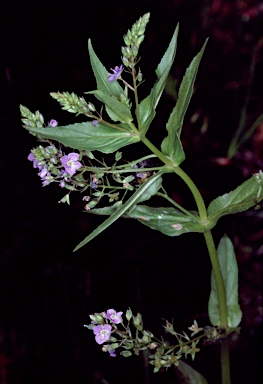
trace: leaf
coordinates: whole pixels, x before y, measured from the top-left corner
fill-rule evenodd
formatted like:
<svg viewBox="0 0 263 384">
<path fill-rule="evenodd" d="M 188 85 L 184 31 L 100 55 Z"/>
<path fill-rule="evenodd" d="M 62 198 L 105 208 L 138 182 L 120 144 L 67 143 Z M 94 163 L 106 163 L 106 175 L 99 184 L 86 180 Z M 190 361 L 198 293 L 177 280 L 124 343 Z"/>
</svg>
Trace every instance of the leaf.
<svg viewBox="0 0 263 384">
<path fill-rule="evenodd" d="M 244 211 L 252 207 L 260 202 L 263 198 L 263 187 L 262 189 L 263 180 L 257 179 L 256 174 L 239 186 L 234 190 L 230 192 L 218 197 L 209 204 L 208 211 L 208 217 L 209 221 L 216 223 L 219 218 L 225 215 Z"/>
<path fill-rule="evenodd" d="M 142 194 L 160 177 L 163 172 L 159 171 L 159 172 L 153 175 L 143 184 L 142 184 L 136 192 L 119 208 L 107 219 L 100 225 L 90 234 L 81 242 L 77 245 L 73 251 L 73 252 L 76 251 L 86 244 L 107 228 L 112 224 L 136 203 Z"/>
<path fill-rule="evenodd" d="M 199 53 L 195 56 L 190 65 L 187 69 L 180 86 L 178 94 L 178 98 L 175 106 L 169 118 L 166 128 L 168 132 L 168 136 L 163 140 L 161 147 L 163 153 L 167 155 L 171 158 L 179 165 L 185 158 L 185 157 L 180 138 L 182 128 L 185 114 L 189 105 L 193 93 L 194 85 L 199 65 L 207 42 L 207 39 Z"/>
<path fill-rule="evenodd" d="M 162 177 L 159 177 L 156 181 L 149 186 L 140 197 L 137 202 L 137 203 L 142 202 L 148 200 L 157 193 L 160 188 L 162 184 Z"/>
<path fill-rule="evenodd" d="M 181 384 L 208 384 L 208 383 L 204 377 L 197 371 L 183 361 L 179 359 L 179 364 L 177 368 L 179 372 L 178 378 Z"/>
<path fill-rule="evenodd" d="M 92 94 L 93 94 L 101 101 L 106 104 L 106 110 L 110 117 L 113 121 L 118 121 L 129 124 L 133 119 L 131 112 L 129 108 L 114 97 L 113 96 L 109 96 L 106 94 L 100 91 L 91 91 L 93 92 L 88 92 Z"/>
<path fill-rule="evenodd" d="M 145 205 L 135 205 L 130 211 L 125 214 L 125 217 L 130 218 L 136 219 L 143 224 L 151 228 L 159 231 L 166 235 L 171 236 L 178 236 L 184 233 L 193 232 L 203 232 L 203 227 L 198 220 L 198 216 L 196 216 L 196 221 L 191 217 L 190 217 L 178 210 L 170 207 L 166 208 L 161 207 L 157 208 L 149 207 Z M 192 213 L 197 215 L 196 211 Z"/>
<path fill-rule="evenodd" d="M 238 268 L 233 245 L 230 239 L 225 235 L 224 235 L 220 241 L 217 251 L 226 293 L 226 297 L 228 314 L 228 325 L 230 328 L 234 328 L 238 326 L 240 322 L 242 317 L 242 313 L 238 301 Z M 209 317 L 212 325 L 216 326 L 220 326 L 219 304 L 217 290 L 213 273 L 212 272 L 211 283 L 211 291 L 208 306 Z"/>
<path fill-rule="evenodd" d="M 96 79 L 97 85 L 98 90 L 108 95 L 115 95 L 113 96 L 119 97 L 121 93 L 125 93 L 124 92 L 118 81 L 110 82 L 108 82 L 108 72 L 99 59 L 95 53 L 92 46 L 91 41 L 89 38 L 88 43 L 88 47 L 92 68 Z"/>
<path fill-rule="evenodd" d="M 109 216 L 113 214 L 119 207 L 109 206 L 108 207 L 96 208 L 95 208 L 85 211 L 85 213 L 89 213 L 97 215 L 102 215 Z"/>
<path fill-rule="evenodd" d="M 142 101 L 139 106 L 140 113 L 141 119 L 142 130 L 141 131 L 144 136 L 149 128 L 149 126 L 155 115 L 155 110 L 164 89 L 168 76 L 176 54 L 177 42 L 178 33 L 179 29 L 179 25 L 177 25 L 171 40 L 167 49 L 156 70 L 157 79 L 158 79 L 156 83 L 152 89 L 150 95 L 143 100 Z"/>
<path fill-rule="evenodd" d="M 139 137 L 129 131 L 124 130 L 123 125 L 116 125 L 116 129 L 108 126 L 100 122 L 96 127 L 90 122 L 85 122 L 64 126 L 59 126 L 55 128 L 37 128 L 26 126 L 24 126 L 27 130 L 41 138 L 52 139 L 74 149 L 90 151 L 97 150 L 104 153 L 110 153 L 114 152 L 120 148 L 137 142 L 139 141 Z M 122 130 L 117 129 L 119 126 Z"/>
</svg>

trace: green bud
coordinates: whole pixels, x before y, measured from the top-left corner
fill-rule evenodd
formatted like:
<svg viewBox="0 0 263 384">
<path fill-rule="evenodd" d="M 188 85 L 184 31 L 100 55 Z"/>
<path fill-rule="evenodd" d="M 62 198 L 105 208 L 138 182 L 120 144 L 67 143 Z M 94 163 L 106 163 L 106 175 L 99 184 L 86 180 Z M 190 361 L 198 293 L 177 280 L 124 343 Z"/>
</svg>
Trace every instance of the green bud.
<svg viewBox="0 0 263 384">
<path fill-rule="evenodd" d="M 76 181 L 74 182 L 76 186 L 77 185 L 78 187 L 82 187 L 82 188 L 86 186 L 86 184 L 82 182 Z"/>
<path fill-rule="evenodd" d="M 85 207 L 86 210 L 90 210 L 91 209 L 96 205 L 99 203 L 95 200 L 91 200 Z"/>
<path fill-rule="evenodd" d="M 127 57 L 123 56 L 122 59 L 122 63 L 123 61 L 124 66 L 129 67 L 130 65 L 130 63 Z"/>
<path fill-rule="evenodd" d="M 138 313 L 136 316 L 133 316 L 133 320 L 134 326 L 140 330 L 142 330 L 142 319 L 141 314 Z"/>
<path fill-rule="evenodd" d="M 132 52 L 132 56 L 135 57 L 138 55 L 138 47 L 136 46 L 132 46 L 131 48 Z"/>
<path fill-rule="evenodd" d="M 46 162 L 44 161 L 39 161 L 38 164 L 38 166 L 42 166 L 46 164 Z M 39 159 L 41 157 L 39 156 L 37 157 L 35 156 L 36 159 Z M 42 159 L 42 156 L 41 158 Z"/>
<path fill-rule="evenodd" d="M 151 338 L 149 336 L 145 335 L 144 335 L 141 340 L 143 343 L 148 344 L 150 342 Z"/>
<path fill-rule="evenodd" d="M 92 152 L 90 151 L 86 151 L 86 152 L 88 158 L 93 159 L 95 158 Z"/>
<path fill-rule="evenodd" d="M 119 355 L 125 356 L 123 357 L 128 357 L 132 355 L 133 354 L 129 351 L 123 351 L 119 353 L 121 354 Z"/>
<path fill-rule="evenodd" d="M 118 151 L 115 153 L 115 160 L 118 161 L 122 158 L 122 152 Z"/>
<path fill-rule="evenodd" d="M 131 176 L 128 176 L 122 180 L 122 183 L 128 183 L 132 181 L 133 179 L 134 181 L 134 176 L 130 175 Z"/>
<path fill-rule="evenodd" d="M 124 41 L 127 46 L 130 45 L 131 45 L 131 41 L 128 35 L 128 34 L 124 36 Z"/>
<path fill-rule="evenodd" d="M 137 77 L 138 82 L 141 82 L 142 80 L 142 73 L 140 69 L 139 70 Z"/>
<path fill-rule="evenodd" d="M 93 112 L 97 110 L 96 109 L 94 105 L 93 104 L 89 102 L 88 105 L 89 110 Z"/>
<path fill-rule="evenodd" d="M 130 48 L 128 47 L 122 47 L 122 54 L 128 59 L 132 57 L 132 52 Z"/>
<path fill-rule="evenodd" d="M 133 316 L 131 309 L 129 308 L 126 312 L 126 314 L 125 315 L 127 320 L 130 321 Z"/>
</svg>

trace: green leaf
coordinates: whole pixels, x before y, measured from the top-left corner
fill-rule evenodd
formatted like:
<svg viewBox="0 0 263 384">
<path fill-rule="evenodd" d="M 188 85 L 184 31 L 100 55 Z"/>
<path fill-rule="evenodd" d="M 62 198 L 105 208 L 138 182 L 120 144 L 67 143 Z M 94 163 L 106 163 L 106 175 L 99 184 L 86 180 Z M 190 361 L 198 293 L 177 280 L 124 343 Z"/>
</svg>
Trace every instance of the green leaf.
<svg viewBox="0 0 263 384">
<path fill-rule="evenodd" d="M 139 105 L 139 109 L 141 122 L 141 128 L 142 126 L 141 133 L 145 135 L 150 125 L 156 114 L 153 101 L 153 92 L 152 92 L 144 99 L 143 99 Z"/>
<path fill-rule="evenodd" d="M 110 82 L 108 82 L 108 72 L 99 59 L 95 53 L 92 46 L 91 41 L 89 38 L 88 43 L 88 47 L 90 58 L 91 63 L 94 74 L 96 78 L 97 86 L 98 90 L 108 95 L 113 95 L 119 98 L 120 94 L 120 93 L 124 93 L 124 92 L 118 81 Z"/>
<path fill-rule="evenodd" d="M 96 208 L 91 209 L 87 211 L 84 212 L 86 213 L 98 215 L 102 215 L 109 216 L 113 214 L 119 207 L 109 206 L 108 207 Z"/>
<path fill-rule="evenodd" d="M 174 163 L 178 166 L 185 160 L 185 155 L 181 141 L 179 136 L 177 132 L 171 133 L 173 132 L 169 133 L 168 134 L 168 135 L 163 141 L 161 145 L 161 149 L 163 153 L 169 156 L 169 157 L 173 159 Z"/>
<path fill-rule="evenodd" d="M 155 115 L 155 110 L 164 89 L 168 76 L 176 54 L 177 42 L 178 33 L 179 29 L 179 25 L 177 25 L 169 45 L 156 70 L 157 79 L 158 79 L 156 83 L 152 89 L 150 95 L 140 102 L 139 108 L 141 119 L 142 130 L 141 131 L 144 136 L 149 128 L 149 126 Z"/>
<path fill-rule="evenodd" d="M 204 232 L 203 226 L 199 222 L 198 216 L 196 212 L 191 212 L 192 214 L 196 214 L 196 221 L 191 217 L 190 217 L 178 210 L 170 207 L 166 208 L 161 207 L 157 208 L 149 207 L 145 205 L 136 205 L 130 211 L 125 214 L 125 217 L 130 218 L 136 219 L 143 224 L 151 228 L 159 231 L 166 235 L 171 236 L 178 236 L 184 233 L 193 232 Z"/>
<path fill-rule="evenodd" d="M 230 239 L 225 235 L 224 235 L 220 241 L 217 251 L 226 293 L 226 297 L 228 314 L 228 325 L 230 328 L 234 328 L 238 326 L 240 322 L 242 317 L 242 313 L 238 301 L 238 268 L 234 250 L 233 245 Z M 213 273 L 212 272 L 211 283 L 211 292 L 208 304 L 208 308 L 209 316 L 212 325 L 216 326 L 220 326 L 219 303 L 218 297 L 217 290 Z"/>
<path fill-rule="evenodd" d="M 187 69 L 180 86 L 178 94 L 178 98 L 175 106 L 171 114 L 167 123 L 166 128 L 168 132 L 168 136 L 163 140 L 161 147 L 163 153 L 167 155 L 171 158 L 179 165 L 185 158 L 185 157 L 180 138 L 182 128 L 185 114 L 189 105 L 193 92 L 194 88 L 194 84 L 196 77 L 199 65 L 207 42 L 207 39 L 199 53 L 195 56 L 190 65 Z"/>
<path fill-rule="evenodd" d="M 41 138 L 52 139 L 74 149 L 90 151 L 97 150 L 104 153 L 110 153 L 114 152 L 120 148 L 140 141 L 139 137 L 130 131 L 127 131 L 126 127 L 122 124 L 116 125 L 116 128 L 109 127 L 101 122 L 96 127 L 90 122 L 83 122 L 70 125 L 47 128 L 36 128 L 28 126 L 23 126 L 31 133 Z"/>
<path fill-rule="evenodd" d="M 148 200 L 157 193 L 160 188 L 161 188 L 162 182 L 162 177 L 159 177 L 155 182 L 150 185 L 149 186 L 141 195 L 137 202 L 137 203 L 142 202 Z"/>
<path fill-rule="evenodd" d="M 129 108 L 114 97 L 113 96 L 109 96 L 106 94 L 100 91 L 91 91 L 93 92 L 88 92 L 92 94 L 93 94 L 101 101 L 106 104 L 106 110 L 108 114 L 113 121 L 118 121 L 129 124 L 133 119 L 131 112 Z"/>
<path fill-rule="evenodd" d="M 263 174 L 260 170 L 259 174 L 254 175 L 239 186 L 234 190 L 230 192 L 218 197 L 209 204 L 208 211 L 208 217 L 209 221 L 216 223 L 219 218 L 225 215 L 244 211 L 252 207 L 260 202 L 263 198 L 263 178 L 258 178 L 258 175 Z"/>
<path fill-rule="evenodd" d="M 179 359 L 179 364 L 177 368 L 178 372 L 179 373 L 178 378 L 181 384 L 208 384 L 208 383 L 204 377 L 197 371 L 183 361 Z"/>
<path fill-rule="evenodd" d="M 107 219 L 100 225 L 89 235 L 81 242 L 77 245 L 73 251 L 76 251 L 86 244 L 107 228 L 112 224 L 128 210 L 135 204 L 136 204 L 139 199 L 144 192 L 160 177 L 163 172 L 159 171 L 159 172 L 153 175 L 143 184 L 136 191 L 124 204 L 120 207 Z"/>
</svg>

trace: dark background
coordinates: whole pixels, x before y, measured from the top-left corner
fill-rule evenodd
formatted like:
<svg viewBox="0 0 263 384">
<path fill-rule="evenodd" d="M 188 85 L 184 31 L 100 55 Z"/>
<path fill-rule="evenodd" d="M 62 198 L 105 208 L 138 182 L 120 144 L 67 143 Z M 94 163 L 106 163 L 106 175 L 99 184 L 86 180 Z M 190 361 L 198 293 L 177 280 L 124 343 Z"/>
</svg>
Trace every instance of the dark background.
<svg viewBox="0 0 263 384">
<path fill-rule="evenodd" d="M 187 114 L 182 138 L 188 159 L 181 166 L 194 180 L 208 203 L 217 196 L 229 191 L 263 167 L 262 155 L 263 127 L 259 127 L 231 161 L 226 158 L 227 150 L 236 130 L 245 102 L 248 125 L 262 112 L 263 10 L 261 1 L 194 0 L 116 1 L 107 3 L 100 1 L 0 0 L 0 49 L 1 201 L 0 282 L 0 384 L 54 384 L 177 383 L 174 369 L 154 374 L 143 365 L 143 358 L 111 358 L 102 353 L 91 332 L 82 326 L 89 321 L 89 314 L 112 308 L 124 311 L 129 307 L 142 313 L 146 329 L 164 337 L 162 319 L 173 320 L 176 331 L 186 330 L 195 319 L 202 325 L 208 325 L 207 305 L 210 289 L 211 266 L 202 236 L 195 233 L 172 239 L 132 221 L 120 220 L 81 250 L 73 254 L 71 249 L 101 222 L 102 218 L 85 214 L 80 195 L 73 196 L 70 207 L 58 203 L 65 192 L 52 185 L 42 188 L 40 180 L 27 157 L 31 148 L 37 145 L 36 140 L 20 127 L 19 103 L 27 106 L 31 111 L 40 110 L 47 122 L 53 118 L 62 124 L 76 121 L 74 116 L 63 111 L 49 95 L 51 91 L 70 91 L 80 95 L 96 87 L 88 57 L 87 40 L 91 38 L 95 51 L 108 69 L 120 63 L 120 49 L 122 37 L 136 20 L 146 12 L 152 13 L 141 50 L 142 59 L 140 65 L 146 81 L 140 91 L 141 98 L 147 95 L 155 79 L 154 71 L 169 42 L 177 22 L 181 23 L 176 61 L 171 74 L 177 85 L 190 62 L 208 35 L 209 41 L 198 74 L 194 96 Z M 239 265 L 240 302 L 243 313 L 241 336 L 231 343 L 233 383 L 259 383 L 262 378 L 261 324 L 262 320 L 262 209 L 222 218 L 213 232 L 217 244 L 225 231 L 234 243 Z M 218 345 L 203 347 L 193 364 L 213 384 L 220 383 L 220 358 Z M 174 104 L 173 96 L 166 94 L 161 101 L 149 137 L 158 145 L 165 134 L 165 124 Z M 193 199 L 180 180 L 172 177 L 165 184 L 172 197 L 189 209 L 195 209 Z M 132 146 L 127 149 L 127 159 L 134 159 Z M 147 154 L 146 149 L 139 145 L 135 153 Z M 253 54 L 255 58 L 255 67 L 251 68 Z"/>
</svg>

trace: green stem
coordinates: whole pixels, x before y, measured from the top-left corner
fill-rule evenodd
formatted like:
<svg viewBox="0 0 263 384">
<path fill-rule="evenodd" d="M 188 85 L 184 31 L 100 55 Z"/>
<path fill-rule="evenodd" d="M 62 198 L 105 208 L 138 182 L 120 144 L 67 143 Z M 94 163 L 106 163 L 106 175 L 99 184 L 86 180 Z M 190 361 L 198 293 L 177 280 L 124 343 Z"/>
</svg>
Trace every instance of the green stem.
<svg viewBox="0 0 263 384">
<path fill-rule="evenodd" d="M 92 172 L 96 173 L 103 172 L 111 174 L 112 172 L 112 174 L 119 173 L 117 174 L 124 173 L 130 173 L 135 172 L 135 173 L 151 171 L 166 170 L 166 167 L 162 166 L 158 167 L 146 168 L 128 169 L 118 169 L 116 166 L 116 169 L 112 170 L 106 168 L 92 167 L 85 167 L 85 171 Z"/>
<path fill-rule="evenodd" d="M 144 136 L 142 138 L 141 136 L 141 141 L 159 158 L 163 163 L 169 167 L 171 167 L 171 172 L 173 171 L 175 166 L 174 162 L 165 155 L 157 148 Z"/>
<path fill-rule="evenodd" d="M 226 339 L 222 342 L 221 347 L 221 370 L 222 380 L 222 384 L 231 384 L 230 367 L 229 345 L 227 339 Z"/>
<path fill-rule="evenodd" d="M 159 196 L 164 198 L 168 201 L 173 205 L 183 212 L 188 216 L 192 218 L 193 219 L 195 220 L 193 221 L 197 221 L 197 217 L 195 216 L 190 212 L 185 209 L 180 205 L 177 203 L 166 194 L 159 192 L 158 193 L 157 191 L 156 196 Z"/>
<path fill-rule="evenodd" d="M 180 167 L 176 167 L 174 170 L 175 173 L 182 178 L 187 185 L 191 191 L 197 205 L 200 217 L 201 222 L 205 227 L 208 223 L 207 214 L 207 211 L 202 197 L 199 191 L 194 183 L 191 179 Z"/>
<path fill-rule="evenodd" d="M 217 288 L 218 294 L 219 304 L 220 326 L 226 329 L 228 326 L 228 316 L 227 309 L 225 288 L 217 253 L 214 243 L 212 235 L 210 230 L 205 230 L 204 235 L 211 262 Z M 188 175 L 179 167 L 174 165 L 171 159 L 168 158 L 161 152 L 145 137 L 141 139 L 144 144 L 169 167 L 171 167 L 174 172 L 183 179 L 191 191 L 197 205 L 200 217 L 200 221 L 205 228 L 209 223 L 207 215 L 207 211 L 202 197 L 199 191 L 194 183 Z"/>
<path fill-rule="evenodd" d="M 228 314 L 226 302 L 226 295 L 224 283 L 219 262 L 217 253 L 211 232 L 210 230 L 204 232 L 204 235 L 209 254 L 211 262 L 217 290 L 219 305 L 220 327 L 227 329 L 228 327 Z"/>
<path fill-rule="evenodd" d="M 137 88 L 136 79 L 135 64 L 134 66 L 133 64 L 132 69 L 133 85 L 135 101 L 135 112 L 137 120 L 138 126 L 138 130 L 141 131 L 141 121 L 139 109 L 139 104 Z"/>
</svg>

